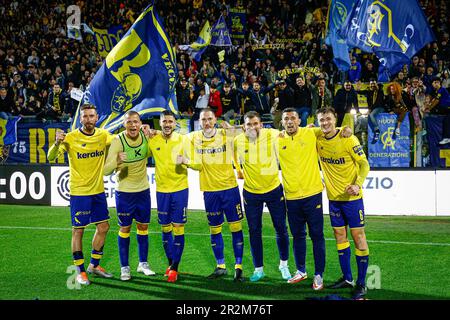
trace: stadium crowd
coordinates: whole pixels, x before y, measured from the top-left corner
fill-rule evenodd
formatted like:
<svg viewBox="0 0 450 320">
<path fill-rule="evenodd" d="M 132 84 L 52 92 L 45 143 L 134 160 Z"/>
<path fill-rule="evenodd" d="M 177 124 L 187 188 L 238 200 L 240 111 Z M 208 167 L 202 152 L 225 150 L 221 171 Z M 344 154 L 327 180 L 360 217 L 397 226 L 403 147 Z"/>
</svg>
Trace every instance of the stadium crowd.
<svg viewBox="0 0 450 320">
<path fill-rule="evenodd" d="M 374 116 L 381 112 L 397 113 L 399 125 L 408 111 L 416 132 L 422 129 L 422 119 L 428 112 L 446 114 L 448 119 L 448 108 L 432 108 L 433 97 L 438 97 L 440 106 L 450 106 L 450 98 L 437 94 L 440 88 L 450 88 L 449 6 L 445 0 L 420 0 L 421 5 L 438 40 L 424 47 L 397 75 L 385 92 L 377 82 L 378 59 L 373 55 L 354 50 L 351 54 L 351 70 L 342 75 L 332 61 L 332 49 L 323 42 L 326 25 L 327 1 L 298 0 L 294 1 L 274 0 L 240 1 L 168 0 L 158 1 L 156 5 L 174 46 L 195 42 L 206 19 L 212 26 L 221 14 L 226 18 L 230 8 L 247 9 L 246 38 L 227 51 L 222 61 L 217 54 L 222 48 L 209 46 L 198 63 L 183 51 L 177 49 L 177 61 L 179 76 L 177 87 L 177 99 L 179 112 L 195 120 L 201 108 L 208 106 L 216 110 L 216 115 L 228 120 L 253 110 L 269 116 L 277 127 L 282 109 L 292 107 L 298 110 L 305 126 L 307 118 L 321 106 L 333 106 L 339 115 L 338 124 L 342 123 L 344 115 L 353 109 L 359 114 L 357 92 L 367 95 L 369 120 L 374 125 Z M 72 88 L 86 89 L 102 62 L 93 36 L 85 34 L 83 42 L 67 38 L 67 7 L 74 3 L 67 1 L 52 1 L 46 6 L 31 0 L 17 1 L 0 0 L 0 12 L 2 17 L 0 24 L 0 118 L 18 115 L 56 121 L 70 121 L 78 105 L 70 95 Z M 81 20 L 90 26 L 106 28 L 112 25 L 123 25 L 126 31 L 132 22 L 147 5 L 149 1 L 108 1 L 94 0 L 74 2 L 81 8 Z M 284 68 L 318 67 L 320 74 L 293 74 L 284 77 L 278 73 Z M 277 39 L 298 39 L 302 41 L 288 42 L 283 49 L 252 50 L 252 45 L 276 43 Z M 361 82 L 370 84 L 367 90 L 361 90 Z M 342 88 L 336 91 L 334 86 L 342 82 Z"/>
</svg>

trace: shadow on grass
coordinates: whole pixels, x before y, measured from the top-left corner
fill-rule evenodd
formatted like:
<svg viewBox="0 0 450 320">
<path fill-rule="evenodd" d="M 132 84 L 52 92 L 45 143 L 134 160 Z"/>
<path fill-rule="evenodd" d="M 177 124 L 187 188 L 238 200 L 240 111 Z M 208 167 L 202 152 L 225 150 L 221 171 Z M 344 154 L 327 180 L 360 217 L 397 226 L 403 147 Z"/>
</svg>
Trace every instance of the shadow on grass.
<svg viewBox="0 0 450 320">
<path fill-rule="evenodd" d="M 117 278 L 111 279 L 95 279 L 93 285 L 105 287 L 117 290 L 123 290 L 130 293 L 135 292 L 144 295 L 147 299 L 166 300 L 231 300 L 235 299 L 244 300 L 288 300 L 325 299 L 325 297 L 332 295 L 338 295 L 345 299 L 351 299 L 351 291 L 347 289 L 345 290 L 332 290 L 326 289 L 316 292 L 311 289 L 312 280 L 306 280 L 297 284 L 288 284 L 282 280 L 267 277 L 256 283 L 251 283 L 247 278 L 245 282 L 234 282 L 230 275 L 220 279 L 210 280 L 203 276 L 180 273 L 177 283 L 168 283 L 166 279 L 161 276 L 152 277 L 134 276 L 131 281 L 125 282 L 121 281 Z M 427 300 L 448 299 L 448 297 L 443 297 L 424 295 L 379 289 L 380 290 L 369 290 L 367 297 L 370 300 Z"/>
</svg>

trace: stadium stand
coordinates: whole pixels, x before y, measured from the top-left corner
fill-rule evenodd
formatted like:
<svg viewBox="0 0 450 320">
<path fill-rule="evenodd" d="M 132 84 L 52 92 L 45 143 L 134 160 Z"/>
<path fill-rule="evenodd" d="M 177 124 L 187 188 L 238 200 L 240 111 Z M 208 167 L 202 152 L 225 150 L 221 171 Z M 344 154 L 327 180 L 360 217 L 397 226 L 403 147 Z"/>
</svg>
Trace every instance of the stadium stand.
<svg viewBox="0 0 450 320">
<path fill-rule="evenodd" d="M 168 32 L 172 45 L 190 44 L 196 40 L 202 27 L 208 19 L 211 25 L 222 15 L 226 18 L 231 8 L 240 8 L 247 11 L 246 37 L 240 41 L 235 41 L 233 49 L 226 49 L 222 60 L 218 54 L 223 48 L 209 46 L 197 62 L 184 51 L 177 50 L 177 62 L 179 74 L 177 98 L 179 107 L 184 117 L 191 118 L 199 95 L 206 83 L 216 92 L 209 105 L 215 107 L 224 93 L 224 84 L 230 85 L 234 97 L 237 101 L 237 118 L 246 111 L 259 108 L 242 90 L 243 83 L 247 83 L 251 89 L 256 81 L 263 88 L 270 88 L 267 93 L 268 108 L 264 110 L 265 118 L 277 125 L 276 115 L 287 106 L 312 108 L 319 103 L 331 104 L 343 81 L 348 79 L 361 88 L 360 80 L 367 84 L 372 78 L 377 78 L 378 60 L 373 54 L 367 54 L 357 50 L 352 51 L 352 64 L 359 67 L 344 74 L 338 71 L 332 61 L 333 55 L 331 48 L 324 43 L 323 35 L 326 29 L 327 1 L 296 0 L 214 1 L 167 0 L 157 1 L 156 6 Z M 35 1 L 12 1 L 0 0 L 0 13 L 2 17 L 0 23 L 0 116 L 4 118 L 19 115 L 24 119 L 36 119 L 49 122 L 70 122 L 78 104 L 70 95 L 72 88 L 87 89 L 103 60 L 98 50 L 94 36 L 84 33 L 83 41 L 68 38 L 66 25 L 68 5 L 75 4 L 80 7 L 82 22 L 91 28 L 106 28 L 120 24 L 126 31 L 144 8 L 148 5 L 148 1 L 108 1 L 100 0 L 71 2 L 58 0 L 44 6 Z M 420 0 L 421 5 L 438 41 L 426 45 L 392 80 L 402 85 L 403 98 L 408 111 L 411 128 L 411 137 L 425 134 L 424 118 L 438 110 L 427 108 L 427 101 L 432 102 L 434 94 L 433 81 L 440 78 L 442 88 L 450 88 L 449 4 L 443 0 Z M 310 105 L 295 106 L 297 74 L 288 74 L 282 70 L 305 67 L 318 68 L 321 74 L 306 73 L 304 79 L 311 95 Z M 367 145 L 367 106 L 360 106 L 360 113 L 353 110 L 355 132 Z M 324 79 L 326 90 L 316 85 L 319 79 Z M 269 48 L 262 50 L 253 50 L 255 45 L 265 45 Z M 280 43 L 280 39 L 285 41 L 283 49 L 270 45 Z M 448 110 L 440 113 L 448 117 Z M 328 90 L 333 97 L 327 98 Z M 386 85 L 384 93 L 388 95 Z M 309 122 L 315 121 L 310 117 Z"/>
</svg>

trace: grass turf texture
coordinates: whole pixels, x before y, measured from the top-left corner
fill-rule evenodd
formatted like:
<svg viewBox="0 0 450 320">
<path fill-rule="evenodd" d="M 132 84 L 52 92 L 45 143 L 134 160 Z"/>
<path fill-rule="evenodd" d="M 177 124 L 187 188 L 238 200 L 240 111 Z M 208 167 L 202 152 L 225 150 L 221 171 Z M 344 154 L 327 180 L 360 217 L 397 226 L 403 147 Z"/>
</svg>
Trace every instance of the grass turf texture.
<svg viewBox="0 0 450 320">
<path fill-rule="evenodd" d="M 263 229 L 264 257 L 266 278 L 256 283 L 233 283 L 234 263 L 230 231 L 225 223 L 223 229 L 228 276 L 215 280 L 206 279 L 216 266 L 210 243 L 207 221 L 204 212 L 189 211 L 186 229 L 186 243 L 179 270 L 179 280 L 174 284 L 168 283 L 163 276 L 167 263 L 162 246 L 160 229 L 154 210 L 150 224 L 149 255 L 149 265 L 158 274 L 153 278 L 135 272 L 138 260 L 135 226 L 132 230 L 130 250 L 130 263 L 133 280 L 126 282 L 119 281 L 120 269 L 117 245 L 118 226 L 114 208 L 110 210 L 111 228 L 108 234 L 101 265 L 114 274 L 114 279 L 103 279 L 91 275 L 91 286 L 70 290 L 67 286 L 68 279 L 72 274 L 66 272 L 68 267 L 72 265 L 70 216 L 68 208 L 0 205 L 0 240 L 1 244 L 0 267 L 0 299 L 44 299 L 49 300 L 124 299 L 228 300 L 232 299 L 253 300 L 278 299 L 293 300 L 337 294 L 349 298 L 350 290 L 336 291 L 326 289 L 315 293 L 311 288 L 314 269 L 311 243 L 308 238 L 307 269 L 310 278 L 293 286 L 282 280 L 278 268 L 278 257 L 274 231 L 268 214 L 264 214 Z M 368 291 L 368 299 L 450 299 L 450 277 L 447 272 L 450 253 L 450 217 L 383 217 L 367 216 L 366 221 L 366 233 L 369 241 L 370 255 L 369 265 L 377 265 L 381 272 L 381 289 Z M 325 286 L 340 278 L 338 257 L 328 216 L 324 216 L 327 256 L 324 278 Z M 244 276 L 249 277 L 253 271 L 246 221 L 244 219 Z M 89 260 L 94 226 L 86 228 L 83 250 L 87 267 Z M 295 271 L 291 237 L 290 268 L 292 275 Z M 355 278 L 357 272 L 352 242 L 352 270 Z"/>
</svg>

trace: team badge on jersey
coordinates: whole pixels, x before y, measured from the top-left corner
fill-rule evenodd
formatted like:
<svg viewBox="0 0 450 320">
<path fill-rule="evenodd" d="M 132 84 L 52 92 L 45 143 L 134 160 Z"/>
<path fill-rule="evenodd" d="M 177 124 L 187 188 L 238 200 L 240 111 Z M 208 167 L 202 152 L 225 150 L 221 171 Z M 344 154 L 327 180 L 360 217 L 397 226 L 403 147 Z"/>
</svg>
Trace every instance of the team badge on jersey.
<svg viewBox="0 0 450 320">
<path fill-rule="evenodd" d="M 361 145 L 356 145 L 358 146 L 354 146 L 353 149 L 354 153 L 360 156 L 363 156 L 364 154 L 364 153 L 363 149 Z"/>
</svg>

